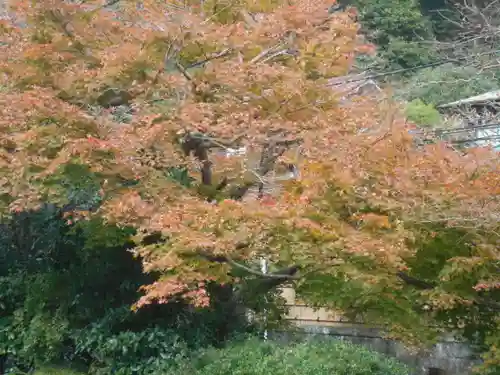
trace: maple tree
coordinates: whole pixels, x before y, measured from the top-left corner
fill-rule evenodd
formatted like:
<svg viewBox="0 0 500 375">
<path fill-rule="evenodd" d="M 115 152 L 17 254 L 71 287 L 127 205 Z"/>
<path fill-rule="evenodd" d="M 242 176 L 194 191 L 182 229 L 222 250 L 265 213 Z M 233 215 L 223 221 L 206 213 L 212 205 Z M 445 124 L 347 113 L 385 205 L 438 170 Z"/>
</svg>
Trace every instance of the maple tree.
<svg viewBox="0 0 500 375">
<path fill-rule="evenodd" d="M 58 0 L 16 1 L 11 20 L 3 21 L 0 65 L 1 189 L 4 212 L 23 210 L 48 201 L 60 204 L 70 221 L 97 215 L 109 221 L 141 230 L 135 251 L 144 258 L 145 271 L 160 271 L 164 276 L 157 283 L 144 287 L 145 294 L 137 306 L 183 294 L 200 306 L 209 303 L 203 287 L 208 280 L 232 283 L 232 268 L 275 282 L 293 281 L 310 301 L 358 311 L 411 336 L 426 322 L 442 313 L 464 306 L 494 309 L 489 321 L 498 323 L 499 215 L 500 175 L 498 154 L 483 147 L 460 153 L 441 143 L 418 145 L 396 103 L 360 97 L 347 102 L 328 85 L 328 79 L 349 72 L 357 52 L 372 49 L 362 44 L 351 11 L 330 13 L 331 1 L 292 1 L 262 0 L 169 2 L 150 0 L 141 3 L 88 1 L 78 4 Z M 461 253 L 451 249 L 438 249 L 442 268 L 432 276 L 432 285 L 411 275 L 422 264 L 428 244 L 451 233 L 453 238 L 464 232 L 467 237 L 468 251 Z M 272 263 L 286 268 L 264 276 L 251 261 L 264 256 Z M 418 304 L 431 306 L 431 314 L 414 309 Z M 162 241 L 146 241 L 157 233 Z M 117 116 L 124 108 L 129 116 Z"/>
</svg>

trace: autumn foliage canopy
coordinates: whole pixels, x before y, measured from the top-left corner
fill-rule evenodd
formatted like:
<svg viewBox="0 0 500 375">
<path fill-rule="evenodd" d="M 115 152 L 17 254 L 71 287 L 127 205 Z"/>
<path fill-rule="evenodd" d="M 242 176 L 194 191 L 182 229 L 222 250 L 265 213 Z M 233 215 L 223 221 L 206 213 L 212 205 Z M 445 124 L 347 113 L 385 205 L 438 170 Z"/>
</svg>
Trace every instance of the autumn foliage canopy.
<svg viewBox="0 0 500 375">
<path fill-rule="evenodd" d="M 375 314 L 381 322 L 414 327 L 409 318 L 424 319 L 411 306 L 422 300 L 438 311 L 477 304 L 479 291 L 492 294 L 499 287 L 500 253 L 500 167 L 498 153 L 481 148 L 458 151 L 441 142 L 422 145 L 408 131 L 411 127 L 388 96 L 347 98 L 328 85 L 330 78 L 348 74 L 358 53 L 372 50 L 362 43 L 352 12 L 329 12 L 332 1 L 312 0 L 257 0 L 176 2 L 172 1 L 115 2 L 113 10 L 101 1 L 86 1 L 79 4 L 57 0 L 16 1 L 10 19 L 2 21 L 0 55 L 0 182 L 3 213 L 53 201 L 67 208 L 68 221 L 98 215 L 109 221 L 140 228 L 136 249 L 148 271 L 161 271 L 162 280 L 145 288 L 145 295 L 138 305 L 154 300 L 163 300 L 187 290 L 194 303 L 207 304 L 202 285 L 208 280 L 231 282 L 230 270 L 236 266 L 258 273 L 253 260 L 264 255 L 273 264 L 300 268 L 291 278 L 314 301 L 349 308 L 337 300 L 330 280 L 338 280 L 338 294 L 351 302 L 375 293 L 378 302 L 401 304 L 402 308 Z M 452 230 L 466 234 L 469 253 L 450 253 L 434 289 L 410 290 L 412 273 L 419 245 Z M 95 204 L 74 204 L 77 191 L 87 191 Z M 143 240 L 154 233 L 161 233 L 163 240 L 152 244 Z M 116 115 L 125 107 L 130 117 Z M 375 303 L 372 297 L 363 308 Z"/>
</svg>

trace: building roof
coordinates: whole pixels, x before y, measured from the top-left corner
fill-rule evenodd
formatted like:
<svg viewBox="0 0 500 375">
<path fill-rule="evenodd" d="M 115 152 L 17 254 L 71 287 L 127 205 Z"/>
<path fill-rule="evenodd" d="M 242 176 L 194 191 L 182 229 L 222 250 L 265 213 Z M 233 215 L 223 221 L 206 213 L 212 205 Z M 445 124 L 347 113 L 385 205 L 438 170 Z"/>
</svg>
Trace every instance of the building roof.
<svg viewBox="0 0 500 375">
<path fill-rule="evenodd" d="M 456 101 L 450 103 L 439 105 L 438 108 L 444 108 L 455 107 L 463 105 L 476 105 L 487 104 L 487 103 L 500 101 L 500 90 L 493 90 L 480 95 L 478 95 Z"/>
</svg>

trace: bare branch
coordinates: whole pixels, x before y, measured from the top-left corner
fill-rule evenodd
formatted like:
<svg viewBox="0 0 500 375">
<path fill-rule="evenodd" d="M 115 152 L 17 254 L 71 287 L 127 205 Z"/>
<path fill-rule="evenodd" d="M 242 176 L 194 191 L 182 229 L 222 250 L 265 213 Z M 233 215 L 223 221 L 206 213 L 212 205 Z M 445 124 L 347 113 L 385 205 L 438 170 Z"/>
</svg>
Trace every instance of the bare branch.
<svg viewBox="0 0 500 375">
<path fill-rule="evenodd" d="M 241 9 L 240 12 L 240 14 L 247 25 L 253 28 L 254 28 L 257 26 L 257 22 L 247 10 L 243 9 Z"/>
<path fill-rule="evenodd" d="M 273 54 L 280 51 L 278 50 L 281 48 L 283 48 L 284 44 L 280 42 L 280 43 L 277 44 L 264 50 L 256 56 L 250 60 L 250 64 L 254 64 L 258 62 L 263 59 L 270 54 Z"/>
<path fill-rule="evenodd" d="M 190 69 L 202 66 L 213 60 L 228 56 L 229 55 L 233 52 L 233 50 L 229 48 L 228 48 L 210 57 L 200 61 L 191 64 L 186 67 L 186 69 Z"/>
<path fill-rule="evenodd" d="M 178 62 L 175 63 L 175 64 L 177 68 L 183 75 L 188 81 L 193 81 L 193 79 L 192 77 L 182 65 Z"/>
</svg>

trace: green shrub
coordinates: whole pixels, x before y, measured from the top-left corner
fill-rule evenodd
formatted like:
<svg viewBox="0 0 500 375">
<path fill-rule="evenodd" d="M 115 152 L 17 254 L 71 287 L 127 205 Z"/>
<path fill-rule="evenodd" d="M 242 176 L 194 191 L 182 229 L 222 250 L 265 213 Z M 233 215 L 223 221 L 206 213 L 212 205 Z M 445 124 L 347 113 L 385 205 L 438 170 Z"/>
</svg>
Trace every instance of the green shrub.
<svg viewBox="0 0 500 375">
<path fill-rule="evenodd" d="M 282 345 L 272 342 L 264 342 L 253 339 L 222 349 L 207 353 L 194 365 L 194 369 L 186 369 L 185 374 L 204 375 L 233 375 L 237 374 L 246 375 L 373 375 L 409 375 L 409 369 L 394 360 L 386 358 L 376 353 L 364 348 L 335 340 L 323 340 L 287 345 Z"/>
<path fill-rule="evenodd" d="M 389 71 L 399 69 L 407 69 L 435 62 L 438 58 L 438 54 L 428 46 L 418 41 L 408 41 L 398 37 L 391 37 L 383 49 L 381 47 L 379 51 L 380 58 L 384 60 L 386 64 L 380 65 L 380 70 Z M 400 73 L 396 78 L 403 76 L 410 76 L 414 74 L 415 70 L 408 70 L 408 71 Z"/>
<path fill-rule="evenodd" d="M 440 124 L 441 120 L 440 114 L 432 104 L 425 104 L 421 99 L 417 99 L 410 102 L 406 107 L 406 115 L 409 120 L 420 126 L 434 126 Z"/>
<path fill-rule="evenodd" d="M 209 308 L 196 309 L 181 300 L 165 304 L 153 304 L 134 311 L 130 308 L 140 297 L 139 287 L 156 281 L 155 275 L 143 273 L 141 260 L 128 251 L 132 245 L 133 230 L 106 224 L 99 220 L 90 220 L 68 223 L 54 205 L 46 205 L 39 210 L 19 213 L 0 223 L 0 367 L 3 355 L 9 355 L 9 367 L 20 367 L 73 364 L 79 368 L 89 369 L 92 374 L 138 375 L 171 373 L 170 366 L 191 353 L 196 353 L 199 348 L 222 345 L 233 337 L 257 330 L 255 322 L 250 324 L 245 318 L 243 305 L 258 311 L 267 311 L 277 316 L 280 308 L 276 305 L 274 295 L 278 292 L 260 288 L 260 281 L 242 276 L 239 298 L 233 298 L 234 286 L 209 283 L 208 290 L 212 303 Z M 84 206 L 92 194 L 85 195 L 83 189 L 74 189 L 73 199 Z M 273 315 L 267 314 L 267 324 L 273 323 Z"/>
<path fill-rule="evenodd" d="M 401 0 L 397 1 L 391 0 L 353 0 L 347 2 L 359 9 L 359 16 L 362 26 L 369 31 L 370 39 L 380 46 L 384 47 L 392 37 L 396 37 L 401 38 L 407 41 L 415 40 L 428 39 L 432 38 L 432 30 L 429 20 L 423 16 L 417 1 L 413 0 Z"/>
<path fill-rule="evenodd" d="M 498 89 L 499 82 L 497 76 L 498 71 L 493 69 L 482 71 L 475 67 L 471 66 L 458 66 L 451 64 L 446 64 L 438 67 L 423 69 L 417 72 L 408 80 L 404 84 L 400 85 L 397 91 L 397 96 L 405 100 L 410 101 L 416 99 L 420 99 L 426 103 L 436 105 L 444 104 L 476 95 L 482 94 L 489 91 Z"/>
<path fill-rule="evenodd" d="M 429 44 L 423 44 L 421 40 L 432 40 L 433 36 L 431 24 L 428 18 L 422 15 L 418 2 L 414 0 L 341 0 L 341 3 L 354 6 L 358 9 L 363 34 L 367 36 L 368 40 L 378 46 L 378 52 L 376 57 L 372 62 L 372 68 L 382 71 L 419 66 L 436 60 L 436 54 Z"/>
<path fill-rule="evenodd" d="M 124 331 L 113 334 L 102 327 L 95 327 L 95 329 L 86 330 L 76 341 L 76 354 L 91 354 L 93 362 L 89 372 L 93 374 L 137 375 L 142 374 L 164 374 L 171 373 L 172 367 L 175 363 L 188 358 L 188 348 L 183 339 L 172 330 L 170 331 L 156 327 L 142 330 L 138 332 Z"/>
<path fill-rule="evenodd" d="M 66 368 L 42 368 L 37 370 L 36 370 L 34 375 L 83 375 L 86 373 L 74 371 Z"/>
</svg>

